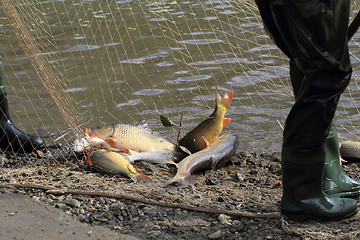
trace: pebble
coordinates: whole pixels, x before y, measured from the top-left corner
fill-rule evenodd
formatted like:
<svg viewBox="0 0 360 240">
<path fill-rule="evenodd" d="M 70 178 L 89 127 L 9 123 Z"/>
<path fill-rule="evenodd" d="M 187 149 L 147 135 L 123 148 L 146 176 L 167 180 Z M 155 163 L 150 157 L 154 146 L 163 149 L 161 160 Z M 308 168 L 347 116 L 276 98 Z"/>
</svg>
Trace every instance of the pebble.
<svg viewBox="0 0 360 240">
<path fill-rule="evenodd" d="M 218 239 L 222 237 L 222 231 L 220 230 L 217 231 L 209 235 L 208 236 L 209 239 Z"/>
<path fill-rule="evenodd" d="M 231 217 L 227 215 L 223 214 L 221 214 L 218 216 L 218 220 L 221 221 L 219 222 L 225 225 L 231 225 L 230 220 L 231 222 Z"/>
<path fill-rule="evenodd" d="M 239 181 L 244 181 L 246 177 L 243 173 L 239 172 L 238 173 L 237 171 L 236 176 Z"/>
<path fill-rule="evenodd" d="M 67 205 L 63 203 L 58 203 L 57 202 L 56 207 L 64 211 L 67 210 Z"/>
<path fill-rule="evenodd" d="M 66 200 L 65 199 L 64 203 L 69 206 L 71 207 L 75 207 L 77 208 L 81 206 L 81 204 L 79 200 L 75 199 L 71 199 L 73 198 Z"/>
<path fill-rule="evenodd" d="M 40 202 L 40 197 L 34 196 L 31 198 L 36 202 Z"/>
<path fill-rule="evenodd" d="M 67 192 L 63 189 L 51 189 L 45 192 L 49 193 L 47 194 L 51 194 L 55 196 L 60 196 L 65 194 Z"/>
</svg>

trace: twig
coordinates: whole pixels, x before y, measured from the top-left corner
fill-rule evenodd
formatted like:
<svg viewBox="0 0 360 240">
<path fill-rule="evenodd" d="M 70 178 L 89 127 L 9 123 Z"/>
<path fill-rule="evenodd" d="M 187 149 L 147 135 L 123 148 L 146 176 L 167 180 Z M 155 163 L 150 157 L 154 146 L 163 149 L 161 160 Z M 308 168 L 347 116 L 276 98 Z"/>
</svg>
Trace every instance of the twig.
<svg viewBox="0 0 360 240">
<path fill-rule="evenodd" d="M 183 114 L 181 114 L 181 119 L 180 120 L 178 134 L 177 138 L 177 142 L 178 142 L 180 138 L 180 134 L 182 126 L 183 118 Z"/>
<path fill-rule="evenodd" d="M 126 194 L 111 193 L 102 191 L 90 191 L 78 190 L 62 189 L 44 185 L 30 184 L 0 184 L 0 188 L 16 188 L 33 189 L 37 189 L 45 191 L 49 193 L 54 193 L 78 195 L 83 195 L 97 197 L 102 197 L 129 200 L 142 203 L 164 207 L 173 208 L 178 208 L 190 211 L 194 211 L 212 214 L 225 214 L 231 216 L 237 217 L 260 218 L 265 218 L 280 219 L 280 213 L 276 212 L 266 213 L 257 213 L 242 211 L 238 211 L 224 210 L 211 207 L 212 208 L 197 207 L 189 205 L 177 203 L 172 203 L 153 200 L 142 197 L 137 197 L 132 195 Z"/>
</svg>

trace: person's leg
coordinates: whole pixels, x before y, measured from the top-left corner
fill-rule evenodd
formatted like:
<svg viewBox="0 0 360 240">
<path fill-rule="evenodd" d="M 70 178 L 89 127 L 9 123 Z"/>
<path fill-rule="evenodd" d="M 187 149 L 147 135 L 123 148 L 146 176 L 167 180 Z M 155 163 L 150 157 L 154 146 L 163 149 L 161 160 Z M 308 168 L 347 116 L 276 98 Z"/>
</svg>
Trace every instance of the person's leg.
<svg viewBox="0 0 360 240">
<path fill-rule="evenodd" d="M 287 54 L 291 60 L 291 65 L 295 64 L 298 69 L 293 69 L 291 78 L 294 89 L 295 102 L 286 120 L 284 132 L 282 155 L 283 193 L 280 207 L 284 215 L 294 218 L 310 218 L 328 220 L 334 220 L 348 217 L 357 213 L 357 204 L 353 199 L 331 198 L 323 192 L 323 177 L 325 158 L 325 142 L 336 108 L 340 95 L 348 85 L 351 74 L 351 66 L 348 53 L 346 34 L 349 15 L 349 0 L 333 1 L 320 1 L 270 0 L 269 14 L 262 14 L 262 16 L 272 16 L 273 24 L 267 24 L 275 27 L 286 45 Z M 299 79 L 294 79 L 294 74 Z M 280 46 L 282 50 L 285 46 Z"/>
<path fill-rule="evenodd" d="M 279 31 L 277 27 L 271 12 L 270 7 L 271 0 L 255 0 L 256 5 L 257 4 L 263 23 L 265 29 L 268 34 L 273 41 L 283 53 L 287 55 L 290 59 L 292 57 L 291 56 L 288 49 L 286 44 Z"/>
<path fill-rule="evenodd" d="M 32 152 L 37 149 L 42 149 L 44 146 L 44 142 L 41 137 L 27 135 L 16 128 L 12 122 L 10 118 L 8 106 L 8 102 L 4 84 L 3 73 L 1 65 L 1 58 L 0 60 L 0 149 L 7 151 L 11 151 L 14 153 L 22 153 L 26 152 L 27 153 Z"/>
<path fill-rule="evenodd" d="M 340 153 L 338 137 L 336 127 L 332 125 L 330 129 L 329 133 L 326 139 L 325 148 L 326 153 L 325 156 L 325 164 L 323 178 L 323 188 L 325 193 L 330 196 L 339 197 L 358 197 L 360 194 L 360 184 L 359 180 L 353 179 L 348 176 L 342 169 L 340 162 Z M 301 86 L 301 79 L 305 76 L 293 61 L 290 61 L 290 74 L 295 97 L 295 99 L 298 94 L 299 90 Z"/>
</svg>

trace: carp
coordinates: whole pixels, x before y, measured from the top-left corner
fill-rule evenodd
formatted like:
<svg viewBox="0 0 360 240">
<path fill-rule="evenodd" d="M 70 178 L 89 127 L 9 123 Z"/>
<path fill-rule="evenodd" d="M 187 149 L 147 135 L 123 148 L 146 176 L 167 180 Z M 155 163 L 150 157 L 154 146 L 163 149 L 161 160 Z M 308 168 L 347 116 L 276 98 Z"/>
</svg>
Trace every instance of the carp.
<svg viewBox="0 0 360 240">
<path fill-rule="evenodd" d="M 94 169 L 102 173 L 113 175 L 120 175 L 131 178 L 134 182 L 149 182 L 153 181 L 151 178 L 143 174 L 139 173 L 135 167 L 131 164 L 129 162 L 124 156 L 118 153 L 102 149 L 91 153 L 90 158 L 90 163 Z"/>
<path fill-rule="evenodd" d="M 353 162 L 360 162 L 360 142 L 356 141 L 343 141 L 340 147 L 340 154 L 341 158 L 350 163 Z"/>
<path fill-rule="evenodd" d="M 175 151 L 151 151 L 149 152 L 142 152 L 138 153 L 136 152 L 134 153 L 130 152 L 132 154 L 127 156 L 131 163 L 138 161 L 144 161 L 157 164 L 166 164 L 170 163 L 171 164 L 178 160 L 179 157 L 181 157 L 181 154 Z"/>
<path fill-rule="evenodd" d="M 178 169 L 176 175 L 171 179 L 162 184 L 163 186 L 167 186 L 173 183 L 177 182 L 184 185 L 195 185 L 191 174 L 200 171 L 206 170 L 213 169 L 226 163 L 235 153 L 237 149 L 239 144 L 239 140 L 237 136 L 228 134 L 223 134 L 225 135 L 220 136 L 216 141 L 204 149 L 190 155 L 182 160 L 180 163 L 176 164 Z"/>
<path fill-rule="evenodd" d="M 231 119 L 224 117 L 232 101 L 234 94 L 233 92 L 226 93 L 222 99 L 216 88 L 215 104 L 215 108 L 213 112 L 210 117 L 205 120 L 198 125 L 192 130 L 186 134 L 183 138 L 178 141 L 178 145 L 183 151 L 185 147 L 185 149 L 192 153 L 194 153 L 203 149 L 207 146 L 212 143 L 217 139 L 223 128 L 231 122 Z"/>
<path fill-rule="evenodd" d="M 77 153 L 79 153 L 84 152 L 88 150 L 99 149 L 107 149 L 111 147 L 105 140 L 95 137 L 91 138 L 89 135 L 85 135 L 85 137 L 79 139 L 75 139 L 73 146 L 73 151 Z"/>
<path fill-rule="evenodd" d="M 148 130 L 140 126 L 131 125 L 125 124 L 112 124 L 90 129 L 89 130 L 89 134 L 91 138 L 96 137 L 104 140 L 113 148 L 123 150 L 132 150 L 137 152 L 158 151 L 172 151 L 176 149 L 175 145 L 166 139 L 162 137 L 154 132 Z"/>
</svg>

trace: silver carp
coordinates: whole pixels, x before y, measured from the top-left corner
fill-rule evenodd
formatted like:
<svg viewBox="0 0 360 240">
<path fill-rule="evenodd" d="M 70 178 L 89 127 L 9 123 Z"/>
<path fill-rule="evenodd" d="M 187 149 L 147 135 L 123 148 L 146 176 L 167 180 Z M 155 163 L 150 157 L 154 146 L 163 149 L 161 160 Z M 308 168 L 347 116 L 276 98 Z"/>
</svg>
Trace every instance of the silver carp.
<svg viewBox="0 0 360 240">
<path fill-rule="evenodd" d="M 144 161 L 157 164 L 166 164 L 170 163 L 171 164 L 175 164 L 174 161 L 175 161 L 179 158 L 181 154 L 175 151 L 151 151 L 147 152 L 131 152 L 131 155 L 127 155 L 127 157 L 131 163 L 138 161 Z"/>
<path fill-rule="evenodd" d="M 166 186 L 177 182 L 184 185 L 194 185 L 194 181 L 191 175 L 193 173 L 206 170 L 213 169 L 226 163 L 235 153 L 237 149 L 239 144 L 239 140 L 237 136 L 229 134 L 225 134 L 220 137 L 214 142 L 204 149 L 188 156 L 176 165 L 178 169 L 176 175 L 171 179 L 162 184 Z"/>
</svg>

